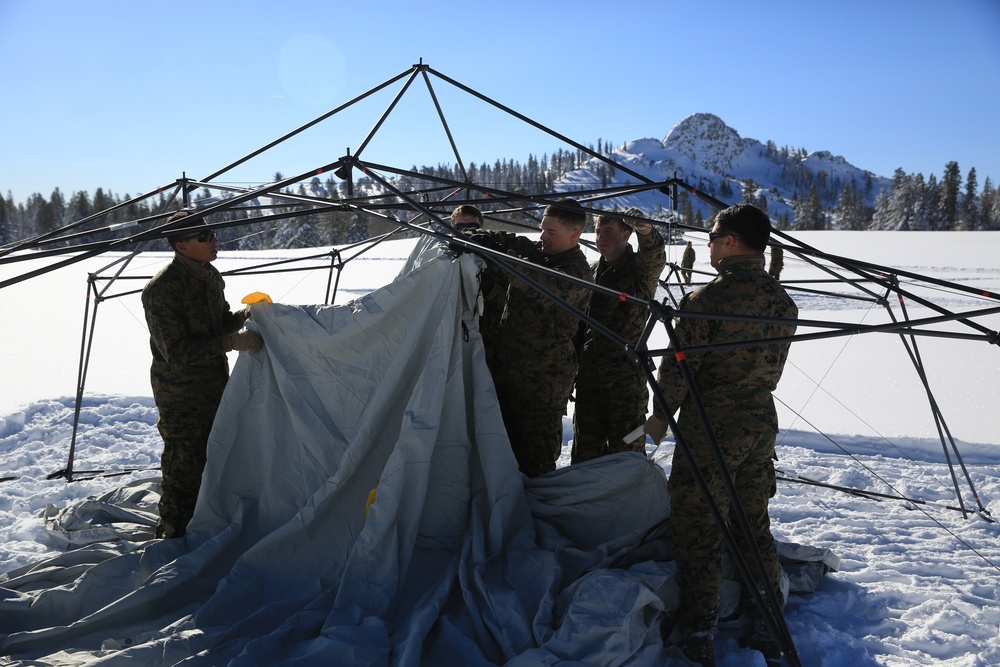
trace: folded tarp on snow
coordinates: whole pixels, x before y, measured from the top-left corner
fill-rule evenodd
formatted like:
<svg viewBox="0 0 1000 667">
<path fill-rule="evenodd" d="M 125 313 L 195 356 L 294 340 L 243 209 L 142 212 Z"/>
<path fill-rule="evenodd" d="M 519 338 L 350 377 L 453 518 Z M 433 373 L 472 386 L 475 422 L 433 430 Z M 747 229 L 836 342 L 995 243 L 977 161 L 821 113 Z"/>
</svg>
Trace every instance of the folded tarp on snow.
<svg viewBox="0 0 1000 667">
<path fill-rule="evenodd" d="M 525 665 L 650 665 L 662 663 L 659 619 L 676 598 L 672 564 L 664 562 L 663 539 L 648 540 L 669 513 L 662 470 L 637 453 L 614 455 L 525 481 L 519 473 L 505 433 L 473 316 L 479 260 L 468 254 L 455 259 L 438 241 L 420 242 L 400 276 L 389 285 L 342 307 L 267 305 L 255 308 L 253 324 L 267 341 L 263 352 L 240 355 L 216 419 L 196 512 L 185 539 L 140 543 L 127 540 L 89 544 L 50 560 L 0 576 L 0 652 L 10 664 L 39 665 Z"/>
</svg>

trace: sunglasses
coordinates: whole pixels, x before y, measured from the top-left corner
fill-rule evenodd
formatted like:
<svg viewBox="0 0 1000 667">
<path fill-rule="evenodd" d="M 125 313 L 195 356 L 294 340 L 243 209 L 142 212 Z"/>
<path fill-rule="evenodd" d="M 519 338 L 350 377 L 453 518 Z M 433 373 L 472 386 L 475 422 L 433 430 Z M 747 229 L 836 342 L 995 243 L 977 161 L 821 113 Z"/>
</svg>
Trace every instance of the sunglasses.
<svg viewBox="0 0 1000 667">
<path fill-rule="evenodd" d="M 736 234 L 729 232 L 709 232 L 708 235 L 709 244 L 720 238 L 731 236 L 739 241 L 743 241 L 742 237 Z"/>
<path fill-rule="evenodd" d="M 215 241 L 217 238 L 214 232 L 210 231 L 205 231 L 185 238 L 179 239 L 178 242 L 185 242 L 195 240 L 201 243 L 205 243 Z"/>
<path fill-rule="evenodd" d="M 456 223 L 455 226 L 458 230 L 462 231 L 474 229 L 479 229 L 480 227 L 479 223 Z"/>
</svg>

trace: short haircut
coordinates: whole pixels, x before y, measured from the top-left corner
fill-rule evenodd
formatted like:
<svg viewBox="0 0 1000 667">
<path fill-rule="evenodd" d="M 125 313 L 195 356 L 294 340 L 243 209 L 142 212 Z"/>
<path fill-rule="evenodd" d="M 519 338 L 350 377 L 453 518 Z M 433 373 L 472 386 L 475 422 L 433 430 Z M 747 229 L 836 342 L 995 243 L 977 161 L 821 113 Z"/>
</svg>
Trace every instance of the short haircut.
<svg viewBox="0 0 1000 667">
<path fill-rule="evenodd" d="M 179 210 L 170 216 L 166 221 L 167 225 L 175 227 L 182 227 L 187 226 L 182 223 L 171 225 L 171 224 L 179 221 L 188 216 L 188 211 L 184 210 Z M 180 234 L 175 233 L 167 236 L 167 240 L 171 248 L 176 251 L 176 244 L 188 235 L 188 233 Z"/>
<path fill-rule="evenodd" d="M 453 222 L 458 216 L 475 216 L 482 226 L 484 219 L 483 214 L 480 209 L 472 205 L 465 204 L 455 207 L 450 216 L 450 218 Z"/>
<path fill-rule="evenodd" d="M 771 227 L 770 219 L 762 210 L 750 204 L 745 203 L 728 207 L 720 212 L 716 218 L 715 223 L 720 231 L 728 232 L 739 237 L 748 247 L 763 253 L 769 242 Z"/>
<path fill-rule="evenodd" d="M 558 219 L 565 225 L 581 230 L 585 227 L 587 220 L 587 213 L 577 201 L 568 197 L 558 199 L 555 203 L 546 206 L 543 212 L 543 217 L 553 217 Z"/>
<path fill-rule="evenodd" d="M 598 216 L 596 224 L 597 227 L 604 225 L 608 225 L 616 223 L 621 231 L 626 231 L 631 232 L 633 228 L 619 215 L 611 213 L 613 214 L 602 214 Z"/>
</svg>

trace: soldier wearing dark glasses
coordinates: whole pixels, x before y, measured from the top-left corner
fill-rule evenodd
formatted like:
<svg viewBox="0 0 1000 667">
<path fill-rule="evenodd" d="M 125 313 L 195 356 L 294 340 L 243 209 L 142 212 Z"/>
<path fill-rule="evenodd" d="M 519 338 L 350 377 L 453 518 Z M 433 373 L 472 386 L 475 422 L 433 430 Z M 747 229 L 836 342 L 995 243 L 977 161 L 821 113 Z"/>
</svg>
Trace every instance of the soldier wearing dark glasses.
<svg viewBox="0 0 1000 667">
<path fill-rule="evenodd" d="M 162 480 L 157 537 L 171 538 L 183 536 L 193 514 L 205 463 L 208 438 L 229 374 L 227 351 L 259 351 L 264 343 L 257 332 L 241 330 L 250 315 L 249 306 L 233 313 L 225 299 L 223 277 L 211 263 L 218 257 L 218 241 L 212 230 L 191 229 L 206 224 L 201 219 L 187 225 L 183 219 L 188 212 L 180 211 L 167 220 L 183 230 L 167 238 L 175 254 L 173 260 L 149 281 L 142 292 L 142 302 L 150 335 L 150 346 L 153 358 L 150 375 L 153 394 L 159 413 L 157 426 L 165 444 L 161 462 Z"/>
</svg>

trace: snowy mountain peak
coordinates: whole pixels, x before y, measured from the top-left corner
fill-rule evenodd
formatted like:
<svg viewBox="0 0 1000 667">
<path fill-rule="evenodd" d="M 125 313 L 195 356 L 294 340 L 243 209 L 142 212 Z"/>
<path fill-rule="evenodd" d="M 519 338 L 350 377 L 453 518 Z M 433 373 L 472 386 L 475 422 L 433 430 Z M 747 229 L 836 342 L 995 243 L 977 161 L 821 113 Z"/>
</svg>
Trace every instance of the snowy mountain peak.
<svg viewBox="0 0 1000 667">
<path fill-rule="evenodd" d="M 628 141 L 610 153 L 616 162 L 653 181 L 665 181 L 676 176 L 696 189 L 728 203 L 736 203 L 748 197 L 766 209 L 772 218 L 791 220 L 796 201 L 804 201 L 812 193 L 822 207 L 830 209 L 836 206 L 845 188 L 850 188 L 863 206 L 872 207 L 879 192 L 888 188 L 890 180 L 853 166 L 844 158 L 825 150 L 810 152 L 778 147 L 778 142 L 744 138 L 715 114 L 697 113 L 685 118 L 671 128 L 662 141 L 646 138 Z M 557 182 L 557 189 L 567 192 L 582 189 L 595 182 L 605 185 L 627 185 L 635 179 L 619 171 L 609 170 L 600 160 L 590 159 L 575 170 L 564 174 Z M 670 204 L 658 192 L 645 192 L 619 198 L 615 205 L 620 207 L 635 206 L 654 215 Z M 712 210 L 706 202 L 685 196 L 689 203 L 681 202 L 677 209 L 690 219 L 698 211 L 706 219 Z M 857 228 L 837 220 L 831 223 L 831 227 Z"/>
<path fill-rule="evenodd" d="M 735 158 L 747 149 L 747 141 L 717 116 L 707 113 L 698 113 L 687 117 L 674 126 L 667 134 L 662 143 L 664 148 L 675 151 L 685 156 L 693 162 L 704 166 L 713 165 L 729 168 Z"/>
</svg>

